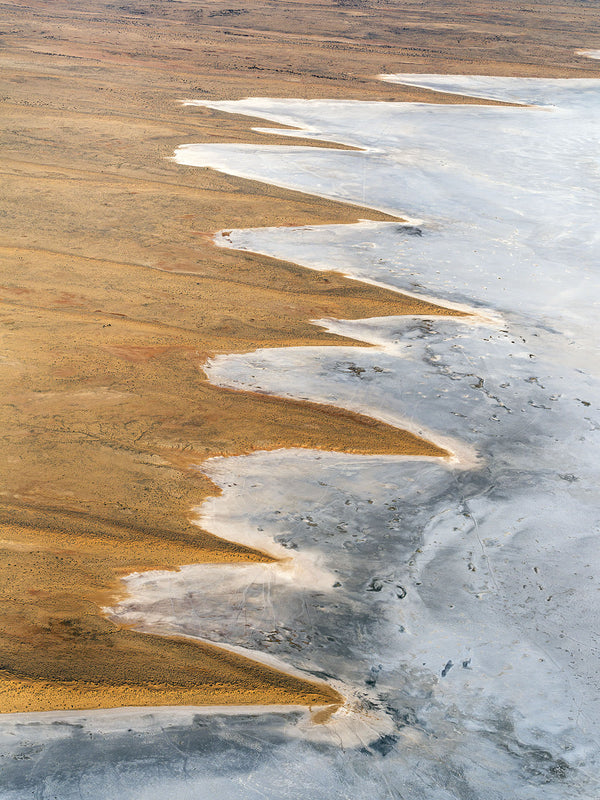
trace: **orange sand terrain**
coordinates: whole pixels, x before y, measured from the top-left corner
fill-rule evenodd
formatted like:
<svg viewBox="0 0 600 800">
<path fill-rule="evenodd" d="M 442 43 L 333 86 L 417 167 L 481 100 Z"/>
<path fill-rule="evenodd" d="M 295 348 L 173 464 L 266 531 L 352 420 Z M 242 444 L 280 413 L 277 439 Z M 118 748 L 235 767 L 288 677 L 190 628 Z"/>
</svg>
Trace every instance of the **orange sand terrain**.
<svg viewBox="0 0 600 800">
<path fill-rule="evenodd" d="M 0 711 L 176 704 L 239 703 L 324 705 L 340 703 L 339 695 L 324 684 L 299 679 L 212 646 L 122 629 L 99 611 L 119 597 L 119 577 L 136 570 L 173 568 L 191 562 L 225 563 L 270 560 L 263 554 L 217 538 L 190 523 L 190 509 L 219 490 L 191 466 L 209 457 L 285 447 L 305 447 L 361 453 L 445 455 L 445 451 L 409 433 L 341 409 L 217 388 L 207 383 L 201 367 L 210 355 L 274 346 L 338 344 L 347 341 L 310 324 L 310 318 L 457 313 L 330 273 L 319 273 L 265 257 L 215 248 L 210 235 L 219 228 L 352 222 L 360 218 L 389 219 L 386 215 L 204 170 L 182 167 L 168 160 L 178 144 L 203 141 L 279 142 L 278 136 L 251 132 L 257 121 L 179 105 L 184 97 L 233 98 L 251 95 L 440 101 L 436 93 L 379 83 L 374 76 L 383 71 L 478 72 L 509 75 L 598 76 L 600 64 L 576 55 L 574 49 L 600 47 L 598 16 L 584 4 L 539 3 L 525 9 L 516 3 L 392 4 L 363 1 L 250 3 L 230 8 L 218 2 L 156 3 L 140 0 L 120 6 L 96 0 L 81 3 L 3 2 L 0 23 L 3 138 L 0 191 L 0 301 L 2 362 L 0 538 Z"/>
</svg>

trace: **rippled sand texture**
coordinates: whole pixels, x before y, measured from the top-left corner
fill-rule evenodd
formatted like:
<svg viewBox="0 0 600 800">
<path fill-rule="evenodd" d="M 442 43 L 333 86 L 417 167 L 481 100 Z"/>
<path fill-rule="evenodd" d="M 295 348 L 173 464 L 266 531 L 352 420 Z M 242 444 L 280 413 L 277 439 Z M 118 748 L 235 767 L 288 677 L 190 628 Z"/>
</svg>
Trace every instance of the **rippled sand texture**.
<svg viewBox="0 0 600 800">
<path fill-rule="evenodd" d="M 593 158 L 598 149 L 600 82 L 387 75 L 386 79 L 511 102 L 515 107 L 441 107 L 259 99 L 207 105 L 298 126 L 311 134 L 365 148 L 363 152 L 227 145 L 179 148 L 178 161 L 365 204 L 404 217 L 408 222 L 225 231 L 218 244 L 289 259 L 318 270 L 334 266 L 352 275 L 482 311 L 465 320 L 402 318 L 322 322 L 328 330 L 373 343 L 378 347 L 286 348 L 213 358 L 207 374 L 220 385 L 343 405 L 444 435 L 466 447 L 453 466 L 423 460 L 283 452 L 212 461 L 207 472 L 225 491 L 200 509 L 201 524 L 238 542 L 290 553 L 290 566 L 190 567 L 179 572 L 131 576 L 127 583 L 132 595 L 117 611 L 123 620 L 239 647 L 327 676 L 350 700 L 344 730 L 368 747 L 335 756 L 306 742 L 268 751 L 281 771 L 303 779 L 318 772 L 323 783 L 310 796 L 327 797 L 350 785 L 354 796 L 448 797 L 596 798 L 598 699 L 596 615 L 598 611 L 598 364 L 594 328 L 600 291 L 598 270 L 597 189 Z M 297 789 L 279 790 L 264 760 L 253 783 L 269 796 L 298 797 Z M 320 737 L 333 748 L 341 729 L 334 716 Z M 267 727 L 274 739 L 293 722 L 280 719 Z M 361 777 L 365 759 L 372 759 L 368 777 Z M 198 776 L 214 772 L 198 762 Z"/>
</svg>

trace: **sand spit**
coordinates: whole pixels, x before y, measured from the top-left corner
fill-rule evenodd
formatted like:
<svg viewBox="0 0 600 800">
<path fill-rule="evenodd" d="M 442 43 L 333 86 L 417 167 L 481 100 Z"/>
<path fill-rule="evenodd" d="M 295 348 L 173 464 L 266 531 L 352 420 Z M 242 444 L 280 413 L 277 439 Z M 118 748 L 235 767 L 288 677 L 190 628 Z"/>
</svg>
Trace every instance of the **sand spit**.
<svg viewBox="0 0 600 800">
<path fill-rule="evenodd" d="M 576 55 L 584 56 L 593 60 L 600 60 L 600 50 L 576 50 Z"/>
</svg>

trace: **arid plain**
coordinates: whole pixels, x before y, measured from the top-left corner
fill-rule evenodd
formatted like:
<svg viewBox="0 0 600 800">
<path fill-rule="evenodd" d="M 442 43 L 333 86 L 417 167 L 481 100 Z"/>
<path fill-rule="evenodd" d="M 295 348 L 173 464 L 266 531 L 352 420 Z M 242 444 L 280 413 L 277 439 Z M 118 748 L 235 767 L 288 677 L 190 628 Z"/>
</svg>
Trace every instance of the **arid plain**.
<svg viewBox="0 0 600 800">
<path fill-rule="evenodd" d="M 497 4 L 279 3 L 230 6 L 184 2 L 87 3 L 2 4 L 1 35 L 3 146 L 1 196 L 2 430 L 0 681 L 1 712 L 133 705 L 255 703 L 337 704 L 339 697 L 330 687 L 293 677 L 215 647 L 127 630 L 104 617 L 100 609 L 120 595 L 119 578 L 131 572 L 201 562 L 265 561 L 265 555 L 204 533 L 189 521 L 190 509 L 219 490 L 192 467 L 208 457 L 287 447 L 308 447 L 357 453 L 445 455 L 436 445 L 375 420 L 335 408 L 219 388 L 208 384 L 201 368 L 209 356 L 269 347 L 348 342 L 309 323 L 313 318 L 458 313 L 390 291 L 264 257 L 214 248 L 211 234 L 224 228 L 383 220 L 387 215 L 171 162 L 174 148 L 185 142 L 279 142 L 278 137 L 251 132 L 253 121 L 202 109 L 184 109 L 178 101 L 188 98 L 235 99 L 250 95 L 441 101 L 434 92 L 380 83 L 379 72 L 419 71 L 560 77 L 599 77 L 599 64 L 576 54 L 576 49 L 600 47 L 599 16 L 586 4 Z"/>
</svg>

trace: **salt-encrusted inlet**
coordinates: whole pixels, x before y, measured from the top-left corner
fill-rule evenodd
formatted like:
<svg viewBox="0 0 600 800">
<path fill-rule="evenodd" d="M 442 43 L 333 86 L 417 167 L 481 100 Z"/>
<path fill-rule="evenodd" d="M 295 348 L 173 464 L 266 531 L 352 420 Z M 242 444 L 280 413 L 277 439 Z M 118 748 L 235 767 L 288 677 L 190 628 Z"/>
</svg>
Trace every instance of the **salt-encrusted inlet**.
<svg viewBox="0 0 600 800">
<path fill-rule="evenodd" d="M 596 60 L 600 60 L 600 50 L 589 50 L 591 49 L 585 50 L 577 50 L 576 53 L 583 56 Z"/>
<path fill-rule="evenodd" d="M 512 107 L 256 99 L 198 104 L 296 126 L 302 135 L 355 145 L 362 151 L 246 145 L 187 145 L 177 151 L 176 160 L 381 209 L 410 222 L 233 231 L 215 236 L 218 245 L 260 252 L 318 269 L 329 269 L 483 312 L 475 322 L 449 318 L 387 318 L 354 322 L 327 320 L 319 323 L 378 347 L 287 348 L 216 358 L 207 371 L 215 383 L 369 409 L 384 419 L 411 420 L 416 428 L 446 436 L 480 455 L 472 467 L 429 459 L 377 458 L 302 451 L 281 451 L 207 462 L 203 467 L 224 492 L 201 507 L 202 525 L 224 536 L 289 553 L 296 573 L 252 567 L 185 567 L 179 572 L 131 576 L 135 594 L 116 611 L 124 619 L 249 650 L 353 689 L 355 701 L 391 727 L 359 732 L 364 745 L 340 748 L 335 732 L 317 741 L 289 734 L 305 723 L 297 710 L 183 720 L 167 711 L 147 713 L 162 726 L 135 741 L 117 732 L 96 741 L 73 724 L 66 735 L 48 725 L 28 732 L 37 759 L 60 757 L 62 741 L 93 776 L 103 747 L 120 753 L 119 768 L 102 774 L 102 787 L 91 778 L 96 798 L 157 796 L 245 798 L 403 798 L 407 800 L 563 800 L 567 797 L 598 798 L 599 675 L 599 528 L 599 366 L 595 326 L 600 298 L 598 225 L 600 82 L 412 75 L 388 76 L 389 80 L 517 103 Z M 163 754 L 150 782 L 142 761 L 147 750 Z M 55 748 L 34 749 L 51 730 Z"/>
</svg>

